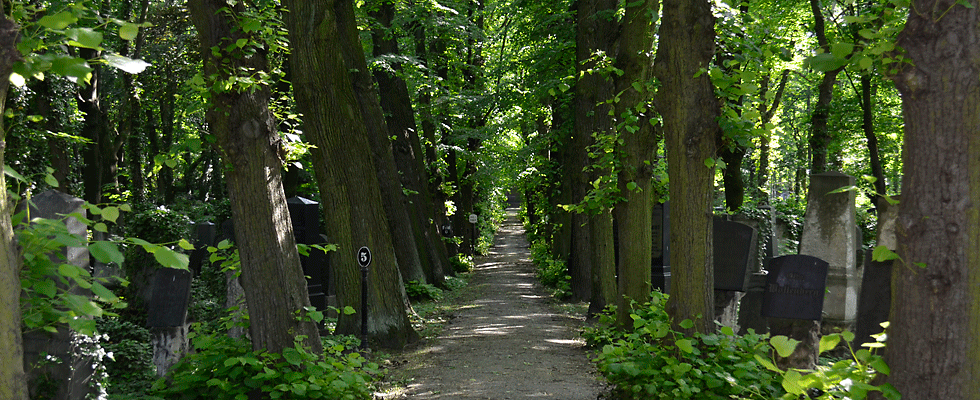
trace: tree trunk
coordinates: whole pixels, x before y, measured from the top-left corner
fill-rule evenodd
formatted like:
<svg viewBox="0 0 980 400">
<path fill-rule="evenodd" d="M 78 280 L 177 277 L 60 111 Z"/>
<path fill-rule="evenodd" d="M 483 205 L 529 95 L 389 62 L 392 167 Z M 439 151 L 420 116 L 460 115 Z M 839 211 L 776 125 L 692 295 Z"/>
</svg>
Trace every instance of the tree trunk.
<svg viewBox="0 0 980 400">
<path fill-rule="evenodd" d="M 607 101 L 613 98 L 614 87 L 611 80 L 598 71 L 588 71 L 597 68 L 597 63 L 593 59 L 598 53 L 611 54 L 615 39 L 617 26 L 605 13 L 612 13 L 619 6 L 616 0 L 581 0 L 577 3 L 576 38 L 576 64 L 579 78 L 575 85 L 575 121 L 569 156 L 571 163 L 567 171 L 572 177 L 571 193 L 573 202 L 582 202 L 592 188 L 591 183 L 601 174 L 609 174 L 608 170 L 588 172 L 584 171 L 591 163 L 588 148 L 594 144 L 593 135 L 609 136 L 615 134 L 610 113 L 611 107 Z M 600 254 L 592 254 L 592 243 L 609 240 L 602 237 L 592 237 L 592 234 L 612 235 L 612 229 L 594 229 L 588 226 L 590 218 L 582 214 L 572 215 L 572 234 L 571 253 L 567 264 L 571 278 L 572 301 L 588 301 L 591 297 L 591 269 L 596 267 L 593 262 L 609 258 Z M 601 212 L 587 209 L 588 213 Z"/>
<path fill-rule="evenodd" d="M 893 78 L 902 96 L 905 119 L 904 172 L 897 225 L 898 253 L 892 276 L 892 305 L 885 358 L 892 372 L 886 378 L 906 399 L 980 399 L 980 302 L 980 167 L 980 80 L 980 18 L 977 1 L 969 1 L 970 8 L 951 0 L 916 0 L 897 44 L 906 52 L 908 62 L 902 62 L 900 71 Z"/>
<path fill-rule="evenodd" d="M 437 227 L 434 223 L 433 197 L 427 185 L 429 178 L 423 163 L 424 156 L 409 92 L 406 83 L 399 75 L 402 68 L 401 63 L 394 63 L 390 66 L 394 71 L 381 70 L 375 72 L 375 78 L 378 83 L 381 105 L 388 117 L 386 121 L 393 140 L 393 152 L 403 186 L 410 191 L 407 200 L 415 234 L 427 281 L 439 285 L 444 278 L 446 270 L 451 268 L 445 246 L 439 237 Z M 396 38 L 390 32 L 395 11 L 393 2 L 385 0 L 381 2 L 377 10 L 371 13 L 383 29 L 377 28 L 372 32 L 375 56 L 390 55 L 395 56 L 400 55 Z"/>
<path fill-rule="evenodd" d="M 263 86 L 252 90 L 211 93 L 211 107 L 207 113 L 207 121 L 221 148 L 223 159 L 231 167 L 226 171 L 228 194 L 231 201 L 235 232 L 242 268 L 241 281 L 249 311 L 250 331 L 253 349 L 281 353 L 284 348 L 292 347 L 295 336 L 305 336 L 304 344 L 315 354 L 323 352 L 318 330 L 313 321 L 297 319 L 295 313 L 310 306 L 306 281 L 301 267 L 281 181 L 282 160 L 280 139 L 275 130 L 275 120 L 268 107 L 270 91 Z M 192 19 L 197 28 L 205 60 L 205 75 L 228 80 L 228 71 L 249 70 L 268 71 L 268 62 L 262 50 L 246 57 L 241 53 L 214 55 L 212 47 L 224 49 L 239 39 L 248 39 L 235 24 L 235 15 L 247 11 L 242 3 L 232 7 L 221 0 L 191 0 L 188 4 Z"/>
<path fill-rule="evenodd" d="M 655 68 L 662 85 L 657 97 L 658 109 L 663 117 L 670 184 L 670 239 L 672 271 L 670 294 L 666 309 L 673 319 L 676 329 L 688 331 L 676 325 L 686 319 L 694 321 L 693 331 L 706 332 L 714 330 L 713 319 L 712 206 L 714 169 L 706 166 L 704 161 L 716 155 L 717 119 L 720 113 L 720 104 L 714 94 L 714 88 L 707 75 L 698 72 L 709 66 L 714 53 L 714 19 L 707 1 L 664 0 L 662 24 Z"/>
<path fill-rule="evenodd" d="M 370 148 L 380 190 L 384 213 L 387 218 L 390 238 L 398 269 L 405 281 L 416 281 L 427 284 L 426 275 L 422 268 L 412 223 L 409 217 L 407 206 L 409 200 L 404 193 L 389 138 L 390 133 L 382 110 L 374 80 L 367 65 L 363 49 L 357 31 L 353 7 L 336 7 L 339 34 L 343 35 L 339 40 L 347 67 L 351 74 L 351 79 Z"/>
<path fill-rule="evenodd" d="M 770 134 L 767 129 L 767 133 L 760 137 L 760 148 L 759 164 L 756 176 L 757 178 L 757 187 L 761 204 L 769 204 L 769 198 L 768 182 L 769 176 Z M 790 71 L 787 69 L 782 71 L 776 93 L 772 100 L 772 105 L 767 107 L 763 102 L 759 106 L 759 110 L 761 117 L 760 123 L 763 127 L 770 122 L 779 106 L 784 92 Z M 768 78 L 762 88 L 760 97 L 765 98 L 768 90 Z"/>
<path fill-rule="evenodd" d="M 4 305 L 0 310 L 0 349 L 0 398 L 14 400 L 28 400 L 28 393 L 23 364 L 23 349 L 22 344 L 20 302 L 21 287 L 19 276 L 21 265 L 20 257 L 13 233 L 11 218 L 11 203 L 7 195 L 5 173 L 0 176 L 0 204 L 0 304 Z M 5 16 L 0 16 L 0 116 L 4 112 L 10 74 L 14 63 L 20 59 L 20 54 L 16 47 L 19 36 L 19 28 Z M 6 147 L 4 138 L 6 131 L 0 119 L 0 165 L 3 164 L 4 151 Z"/>
<path fill-rule="evenodd" d="M 408 319 L 405 294 L 381 197 L 379 178 L 374 164 L 366 125 L 355 93 L 348 63 L 344 60 L 343 49 L 357 37 L 353 19 L 353 5 L 350 0 L 290 0 L 283 3 L 289 11 L 284 17 L 291 39 L 291 65 L 297 106 L 304 116 L 304 131 L 310 141 L 317 147 L 312 153 L 319 188 L 329 236 L 338 245 L 338 254 L 331 262 L 337 273 L 338 302 L 340 306 L 351 306 L 357 310 L 357 315 L 339 317 L 337 333 L 354 334 L 360 333 L 362 313 L 368 313 L 368 338 L 384 347 L 399 348 L 418 339 Z M 354 255 L 361 246 L 369 247 L 373 258 L 369 271 L 368 304 L 361 304 L 361 274 Z"/>
<path fill-rule="evenodd" d="M 653 66 L 652 53 L 654 49 L 656 12 L 659 8 L 659 0 L 647 0 L 628 3 L 621 24 L 617 61 L 617 66 L 624 74 L 615 78 L 615 92 L 619 94 L 620 100 L 616 105 L 617 127 L 622 143 L 617 151 L 621 154 L 622 168 L 619 172 L 618 180 L 619 192 L 626 200 L 617 204 L 615 213 L 618 224 L 619 246 L 618 321 L 621 327 L 631 328 L 633 323 L 629 315 L 631 300 L 642 304 L 649 301 L 651 287 L 652 243 L 652 220 L 653 199 L 652 174 L 656 161 L 657 137 L 655 127 L 651 125 L 653 89 L 647 85 L 653 80 Z"/>
<path fill-rule="evenodd" d="M 828 154 L 833 137 L 829 129 L 828 122 L 830 114 L 830 107 L 837 75 L 845 68 L 841 67 L 837 69 L 825 72 L 818 86 L 818 99 L 815 105 L 811 121 L 811 134 L 809 140 L 811 155 L 810 175 L 828 171 Z M 819 45 L 825 52 L 830 53 L 830 48 L 825 31 L 825 23 L 819 0 L 810 0 L 811 10 L 815 19 L 814 30 Z"/>
<path fill-rule="evenodd" d="M 863 123 L 862 128 L 866 137 L 869 154 L 869 161 L 872 173 L 875 178 L 874 186 L 875 190 L 874 200 L 873 204 L 878 207 L 878 202 L 882 200 L 882 196 L 887 194 L 886 184 L 880 155 L 879 154 L 878 142 L 874 127 L 874 107 L 872 93 L 873 89 L 870 74 L 861 75 L 861 102 Z"/>
</svg>

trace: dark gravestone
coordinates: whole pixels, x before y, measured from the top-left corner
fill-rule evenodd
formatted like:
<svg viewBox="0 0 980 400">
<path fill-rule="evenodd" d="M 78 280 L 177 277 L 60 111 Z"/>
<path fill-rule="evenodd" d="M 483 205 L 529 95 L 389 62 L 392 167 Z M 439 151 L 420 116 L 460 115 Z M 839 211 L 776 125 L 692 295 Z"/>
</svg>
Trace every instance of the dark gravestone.
<svg viewBox="0 0 980 400">
<path fill-rule="evenodd" d="M 101 384 L 92 380 L 95 360 L 86 344 L 90 339 L 72 330 L 65 324 L 58 324 L 54 333 L 38 330 L 23 333 L 23 362 L 31 398 L 41 397 L 37 392 L 43 385 L 51 385 L 52 392 L 46 398 L 61 400 L 80 400 L 96 396 L 100 389 Z M 87 235 L 87 227 L 77 219 L 65 216 L 76 212 L 85 217 L 84 200 L 66 194 L 55 190 L 48 190 L 32 197 L 29 206 L 30 219 L 40 218 L 63 221 L 69 233 L 84 239 Z M 53 262 L 70 264 L 91 271 L 90 257 L 86 247 L 67 247 L 60 249 L 61 253 L 48 255 Z M 67 290 L 71 295 L 91 296 L 91 292 L 75 285 L 71 288 L 66 288 L 59 283 L 60 290 Z M 48 362 L 44 357 L 55 357 L 59 362 Z"/>
<path fill-rule="evenodd" d="M 184 325 L 190 297 L 191 277 L 190 271 L 170 268 L 160 268 L 155 271 L 151 283 L 151 299 L 147 308 L 148 317 L 147 326 L 151 328 L 163 328 L 180 327 Z"/>
<path fill-rule="evenodd" d="M 669 238 L 670 234 L 669 211 L 668 203 L 655 204 L 652 213 L 652 254 L 651 285 L 653 289 L 657 289 L 664 293 L 669 293 L 671 276 L 669 256 Z"/>
<path fill-rule="evenodd" d="M 748 284 L 750 261 L 755 252 L 756 246 L 756 230 L 747 225 L 733 221 L 729 221 L 716 217 L 713 222 L 713 252 L 714 274 L 714 289 L 721 290 L 745 292 Z"/>
<path fill-rule="evenodd" d="M 321 311 L 325 311 L 330 302 L 328 297 L 334 295 L 328 254 L 318 249 L 310 248 L 308 256 L 301 256 L 301 263 L 304 275 L 307 276 L 308 292 L 311 305 Z M 320 232 L 320 216 L 319 203 L 302 197 L 294 197 L 286 200 L 295 236 L 297 243 L 308 245 L 326 243 L 326 239 Z"/>
<path fill-rule="evenodd" d="M 195 248 L 191 254 L 189 260 L 189 268 L 193 271 L 195 275 L 200 275 L 204 261 L 209 259 L 209 253 L 206 248 L 214 245 L 217 237 L 217 227 L 213 222 L 203 221 L 194 224 L 195 239 L 194 244 Z"/>
<path fill-rule="evenodd" d="M 888 320 L 890 311 L 892 267 L 894 260 L 882 261 L 874 261 L 872 257 L 873 250 L 867 250 L 864 259 L 864 273 L 862 279 L 862 287 L 859 299 L 857 319 L 855 329 L 855 344 L 874 343 L 876 341 L 870 336 L 884 331 L 880 324 Z"/>
<path fill-rule="evenodd" d="M 819 321 L 822 317 L 824 294 L 826 290 L 828 269 L 828 263 L 816 257 L 804 255 L 788 255 L 775 258 L 770 261 L 763 297 L 763 304 L 762 315 L 771 318 L 798 319 Z"/>
</svg>

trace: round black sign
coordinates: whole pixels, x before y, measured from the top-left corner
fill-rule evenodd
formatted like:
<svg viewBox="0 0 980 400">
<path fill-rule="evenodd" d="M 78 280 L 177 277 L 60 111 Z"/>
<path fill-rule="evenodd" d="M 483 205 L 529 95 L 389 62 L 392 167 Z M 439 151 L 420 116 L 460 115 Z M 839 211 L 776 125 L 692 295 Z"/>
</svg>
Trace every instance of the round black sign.
<svg viewBox="0 0 980 400">
<path fill-rule="evenodd" d="M 360 248 L 357 252 L 357 261 L 361 268 L 366 268 L 370 265 L 371 261 L 371 253 L 369 249 L 365 246 Z"/>
</svg>

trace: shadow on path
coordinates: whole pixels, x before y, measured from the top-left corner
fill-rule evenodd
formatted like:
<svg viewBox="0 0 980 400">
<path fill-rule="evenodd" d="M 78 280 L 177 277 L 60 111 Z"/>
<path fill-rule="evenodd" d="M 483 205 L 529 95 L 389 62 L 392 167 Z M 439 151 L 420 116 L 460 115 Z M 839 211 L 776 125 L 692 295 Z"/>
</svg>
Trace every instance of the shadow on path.
<svg viewBox="0 0 980 400">
<path fill-rule="evenodd" d="M 473 288 L 472 300 L 465 303 L 440 336 L 417 350 L 415 360 L 405 367 L 413 379 L 407 384 L 407 392 L 396 398 L 427 399 L 535 399 L 595 400 L 602 389 L 576 330 L 584 321 L 554 311 L 549 302 L 551 297 L 541 289 L 535 278 L 535 269 L 529 260 L 528 244 L 514 209 L 508 209 L 508 218 L 497 233 L 494 245 L 487 257 L 479 258 L 469 285 Z"/>
</svg>

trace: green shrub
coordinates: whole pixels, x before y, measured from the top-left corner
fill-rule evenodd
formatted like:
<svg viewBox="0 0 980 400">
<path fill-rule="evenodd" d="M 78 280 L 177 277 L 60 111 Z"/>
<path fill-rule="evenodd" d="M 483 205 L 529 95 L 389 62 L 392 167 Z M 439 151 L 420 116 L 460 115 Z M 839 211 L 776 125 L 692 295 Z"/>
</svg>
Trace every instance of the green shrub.
<svg viewBox="0 0 980 400">
<path fill-rule="evenodd" d="M 165 379 L 158 380 L 151 389 L 152 394 L 168 399 L 204 399 L 211 400 L 259 398 L 278 399 L 372 399 L 372 383 L 381 375 L 379 367 L 351 349 L 356 342 L 335 337 L 324 338 L 325 355 L 313 354 L 302 345 L 303 337 L 297 337 L 294 346 L 286 348 L 281 354 L 253 351 L 248 341 L 242 338 L 231 338 L 221 330 L 213 332 L 191 334 L 194 351 L 184 357 Z M 201 324 L 195 324 L 194 329 L 202 329 Z"/>
<path fill-rule="evenodd" d="M 443 296 L 443 291 L 431 284 L 424 284 L 414 280 L 408 282 L 405 286 L 406 291 L 409 298 L 414 301 L 423 300 L 440 300 Z"/>
<path fill-rule="evenodd" d="M 543 241 L 535 241 L 531 246 L 531 255 L 532 261 L 537 267 L 537 277 L 541 283 L 552 291 L 552 295 L 559 300 L 567 298 L 571 296 L 571 277 L 568 273 L 567 267 L 564 261 L 554 259 L 550 253 L 547 244 Z"/>
<path fill-rule="evenodd" d="M 473 256 L 469 256 L 461 254 L 458 254 L 454 257 L 449 258 L 453 268 L 456 273 L 462 273 L 471 272 L 475 266 L 475 263 L 472 257 Z"/>
<path fill-rule="evenodd" d="M 152 362 L 151 334 L 149 330 L 140 325 L 118 317 L 112 318 L 102 318 L 97 321 L 97 329 L 108 337 L 102 344 L 103 348 L 112 355 L 112 359 L 106 362 L 106 369 L 109 377 L 108 394 L 110 399 L 141 399 L 145 397 L 147 388 L 156 380 L 155 367 Z"/>
<path fill-rule="evenodd" d="M 614 314 L 604 316 L 597 327 L 588 329 L 582 333 L 589 345 L 602 346 L 595 360 L 602 375 L 615 387 L 619 397 L 631 399 L 772 399 L 780 397 L 784 392 L 780 386 L 779 374 L 766 368 L 758 360 L 768 360 L 770 348 L 763 335 L 752 333 L 742 336 L 736 335 L 731 328 L 723 327 L 720 333 L 686 335 L 671 329 L 671 322 L 663 308 L 667 296 L 654 291 L 652 301 L 634 310 L 631 315 L 634 322 L 632 332 L 616 331 Z M 693 326 L 692 321 L 682 321 L 681 326 Z"/>
</svg>

